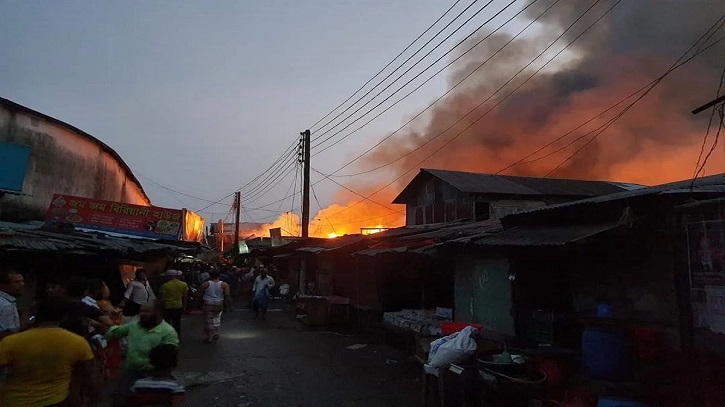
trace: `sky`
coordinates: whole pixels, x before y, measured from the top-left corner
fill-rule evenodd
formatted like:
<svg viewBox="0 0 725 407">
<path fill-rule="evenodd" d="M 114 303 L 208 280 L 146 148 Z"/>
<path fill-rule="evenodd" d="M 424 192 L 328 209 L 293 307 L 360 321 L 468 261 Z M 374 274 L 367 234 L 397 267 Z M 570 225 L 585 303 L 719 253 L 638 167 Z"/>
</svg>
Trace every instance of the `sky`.
<svg viewBox="0 0 725 407">
<path fill-rule="evenodd" d="M 0 95 L 81 128 L 114 148 L 134 171 L 155 205 L 199 209 L 207 203 L 169 192 L 155 184 L 214 201 L 230 193 L 268 167 L 304 130 L 353 92 L 454 3 L 441 0 L 291 1 L 86 1 L 38 2 L 0 0 Z M 312 165 L 324 171 L 336 168 L 348 157 L 385 135 L 446 89 L 443 74 L 380 119 L 315 159 Z M 245 206 L 261 205 L 282 198 L 293 179 L 289 178 Z M 322 206 L 331 203 L 337 186 L 326 181 L 316 188 Z M 216 205 L 201 214 L 211 220 L 227 212 L 228 206 Z"/>
</svg>

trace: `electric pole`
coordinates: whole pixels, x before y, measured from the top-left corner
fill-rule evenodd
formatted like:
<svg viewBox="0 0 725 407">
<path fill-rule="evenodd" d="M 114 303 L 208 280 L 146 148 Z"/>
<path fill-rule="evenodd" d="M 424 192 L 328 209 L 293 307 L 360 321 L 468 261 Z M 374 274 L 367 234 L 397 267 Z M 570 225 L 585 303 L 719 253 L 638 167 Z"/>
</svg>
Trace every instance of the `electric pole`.
<svg viewBox="0 0 725 407">
<path fill-rule="evenodd" d="M 303 179 L 302 202 L 302 223 L 301 227 L 302 231 L 302 238 L 309 238 L 310 198 L 309 194 L 310 190 L 310 131 L 309 129 L 299 133 L 302 137 L 303 169 Z"/>
<path fill-rule="evenodd" d="M 239 238 L 240 226 L 241 204 L 241 192 L 237 191 L 235 194 L 234 205 L 236 210 L 235 215 L 235 228 L 234 241 L 235 255 L 239 254 Z"/>
</svg>

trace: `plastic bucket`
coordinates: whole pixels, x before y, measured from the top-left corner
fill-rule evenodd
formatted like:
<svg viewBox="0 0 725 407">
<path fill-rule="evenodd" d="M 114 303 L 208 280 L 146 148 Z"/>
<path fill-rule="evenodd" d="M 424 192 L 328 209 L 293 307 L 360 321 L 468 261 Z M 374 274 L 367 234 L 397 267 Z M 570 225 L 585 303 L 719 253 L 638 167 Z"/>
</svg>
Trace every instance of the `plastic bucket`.
<svg viewBox="0 0 725 407">
<path fill-rule="evenodd" d="M 626 333 L 621 331 L 609 330 L 597 328 L 586 328 L 582 335 L 582 353 L 583 361 L 585 366 L 593 377 L 599 379 L 613 381 L 625 381 L 630 379 L 632 375 L 632 357 L 631 348 Z"/>
</svg>

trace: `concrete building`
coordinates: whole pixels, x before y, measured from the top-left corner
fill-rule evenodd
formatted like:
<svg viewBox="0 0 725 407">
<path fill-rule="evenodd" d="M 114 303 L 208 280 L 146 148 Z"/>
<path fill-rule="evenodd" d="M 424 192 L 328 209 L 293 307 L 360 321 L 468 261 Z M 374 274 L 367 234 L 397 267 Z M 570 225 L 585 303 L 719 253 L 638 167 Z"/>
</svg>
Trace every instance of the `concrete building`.
<svg viewBox="0 0 725 407">
<path fill-rule="evenodd" d="M 406 205 L 406 226 L 450 222 L 466 219 L 472 221 L 494 220 L 518 211 L 640 188 L 639 185 L 599 181 L 526 177 L 465 172 L 433 169 L 421 169 L 419 173 L 392 202 Z"/>
<path fill-rule="evenodd" d="M 150 205 L 150 201 L 138 179 L 134 175 L 129 167 L 114 150 L 93 136 L 69 124 L 6 99 L 0 98 L 0 142 L 19 144 L 30 147 L 30 155 L 21 195 L 5 194 L 0 198 L 0 220 L 19 220 L 44 219 L 53 194 L 57 193 L 141 205 Z"/>
</svg>

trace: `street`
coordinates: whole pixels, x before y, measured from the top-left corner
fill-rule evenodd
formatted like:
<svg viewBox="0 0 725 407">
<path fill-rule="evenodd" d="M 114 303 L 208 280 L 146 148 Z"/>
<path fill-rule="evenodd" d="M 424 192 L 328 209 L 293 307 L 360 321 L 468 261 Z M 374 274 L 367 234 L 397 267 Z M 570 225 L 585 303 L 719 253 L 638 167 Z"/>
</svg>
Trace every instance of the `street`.
<svg viewBox="0 0 725 407">
<path fill-rule="evenodd" d="M 177 374 L 187 385 L 187 406 L 215 407 L 220 406 L 246 407 L 275 406 L 382 406 L 414 406 L 420 404 L 420 367 L 398 350 L 371 343 L 359 336 L 352 337 L 312 331 L 295 321 L 290 307 L 279 308 L 273 305 L 264 321 L 253 320 L 251 312 L 245 308 L 223 313 L 221 338 L 217 343 L 206 344 L 202 342 L 202 315 L 186 315 L 182 321 L 182 337 L 180 362 Z M 368 344 L 355 350 L 345 347 L 356 344 Z"/>
</svg>

